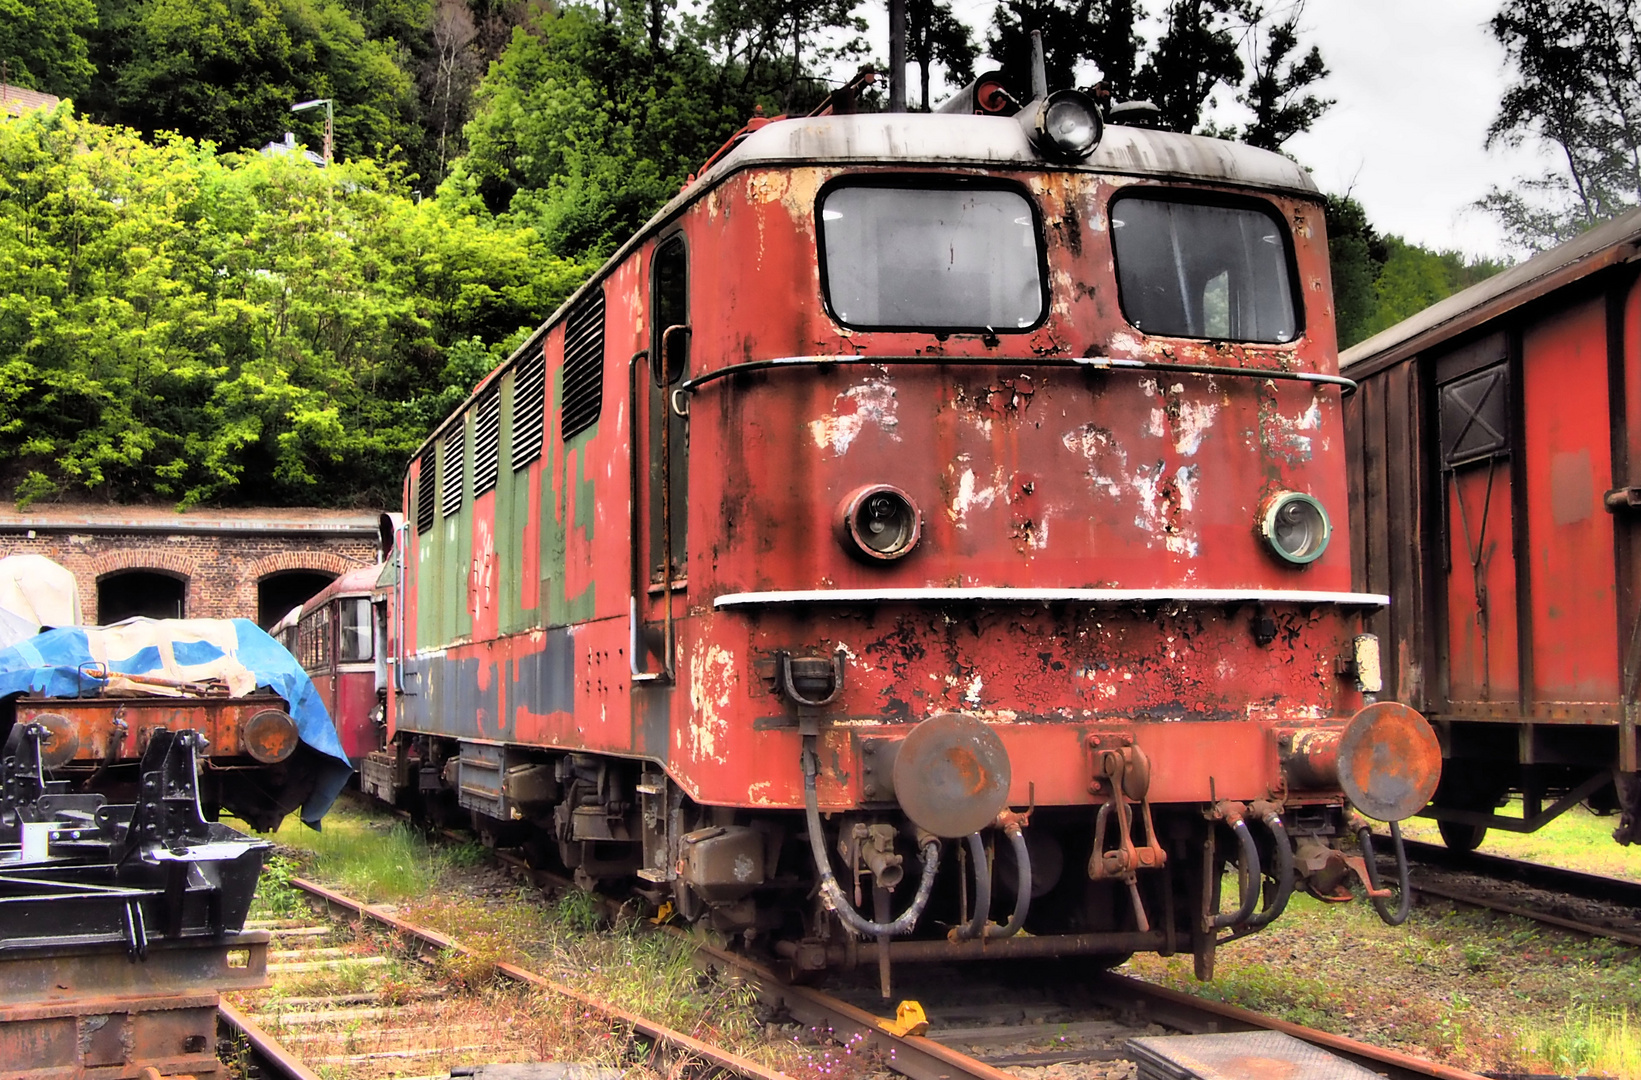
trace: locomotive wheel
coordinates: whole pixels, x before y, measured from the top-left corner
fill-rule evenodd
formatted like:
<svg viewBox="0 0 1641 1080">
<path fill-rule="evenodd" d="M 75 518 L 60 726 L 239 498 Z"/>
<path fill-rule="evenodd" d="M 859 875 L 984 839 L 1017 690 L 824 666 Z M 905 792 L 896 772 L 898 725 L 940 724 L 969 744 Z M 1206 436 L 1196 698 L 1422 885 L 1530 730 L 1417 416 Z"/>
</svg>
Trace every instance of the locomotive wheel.
<svg viewBox="0 0 1641 1080">
<path fill-rule="evenodd" d="M 1475 851 L 1482 843 L 1488 831 L 1487 826 L 1466 824 L 1445 820 L 1438 820 L 1438 830 L 1446 847 L 1452 851 L 1465 853 Z"/>
</svg>

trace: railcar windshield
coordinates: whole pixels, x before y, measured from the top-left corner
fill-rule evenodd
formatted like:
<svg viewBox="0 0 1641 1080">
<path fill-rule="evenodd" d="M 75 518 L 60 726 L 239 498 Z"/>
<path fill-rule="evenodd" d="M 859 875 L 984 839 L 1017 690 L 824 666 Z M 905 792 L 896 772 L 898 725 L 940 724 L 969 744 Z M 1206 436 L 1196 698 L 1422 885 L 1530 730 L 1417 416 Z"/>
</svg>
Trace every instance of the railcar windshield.
<svg viewBox="0 0 1641 1080">
<path fill-rule="evenodd" d="M 851 327 L 884 329 L 1019 330 L 1037 325 L 1045 311 L 1040 234 L 1031 204 L 1016 190 L 973 186 L 926 188 L 859 184 L 834 187 L 822 196 L 820 238 L 823 278 L 831 310 L 840 323 Z"/>
<path fill-rule="evenodd" d="M 1284 343 L 1294 340 L 1299 331 L 1291 279 L 1288 231 L 1274 212 L 1242 205 L 1234 206 L 1130 196 L 1112 202 L 1110 220 L 1120 302 L 1127 321 L 1147 334 L 1262 343 Z"/>
<path fill-rule="evenodd" d="M 340 662 L 368 661 L 373 659 L 373 646 L 370 603 L 369 598 L 345 598 L 340 601 L 339 617 L 340 625 Z"/>
</svg>

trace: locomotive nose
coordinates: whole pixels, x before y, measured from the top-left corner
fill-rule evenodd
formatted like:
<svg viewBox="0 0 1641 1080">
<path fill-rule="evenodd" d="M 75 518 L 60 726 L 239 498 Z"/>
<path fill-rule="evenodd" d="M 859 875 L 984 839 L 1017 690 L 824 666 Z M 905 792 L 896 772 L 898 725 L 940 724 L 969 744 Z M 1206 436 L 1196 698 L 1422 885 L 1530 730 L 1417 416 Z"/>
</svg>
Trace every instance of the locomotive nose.
<svg viewBox="0 0 1641 1080">
<path fill-rule="evenodd" d="M 989 825 L 1006 806 L 1011 774 L 1009 758 L 1001 738 L 986 724 L 971 716 L 950 713 L 933 716 L 919 723 L 900 745 L 893 768 L 894 793 L 906 815 L 919 827 L 942 838 L 964 837 Z"/>
</svg>

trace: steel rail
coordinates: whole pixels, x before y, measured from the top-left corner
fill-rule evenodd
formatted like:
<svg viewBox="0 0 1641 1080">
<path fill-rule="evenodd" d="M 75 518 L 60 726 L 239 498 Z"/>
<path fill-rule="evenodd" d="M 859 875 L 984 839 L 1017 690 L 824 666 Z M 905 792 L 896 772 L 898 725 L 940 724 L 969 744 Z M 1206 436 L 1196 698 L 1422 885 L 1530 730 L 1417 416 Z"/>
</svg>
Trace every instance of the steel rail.
<svg viewBox="0 0 1641 1080">
<path fill-rule="evenodd" d="M 1403 841 L 1409 858 L 1417 863 L 1449 871 L 1475 874 L 1493 880 L 1515 883 L 1586 900 L 1631 906 L 1641 912 L 1641 883 L 1476 852 L 1457 852 L 1440 845 L 1414 841 Z M 1412 885 L 1415 892 L 1523 918 L 1585 935 L 1641 946 L 1641 930 L 1626 930 L 1512 904 L 1505 900 L 1415 878 Z"/>
<path fill-rule="evenodd" d="M 1480 852 L 1458 852 L 1438 844 L 1409 840 L 1403 840 L 1408 856 L 1415 861 L 1447 869 L 1471 872 L 1484 876 L 1517 882 L 1546 890 L 1577 896 L 1584 899 L 1623 904 L 1641 908 L 1641 882 L 1557 867 Z"/>
<path fill-rule="evenodd" d="M 793 1080 L 788 1075 L 621 1008 L 510 962 L 499 961 L 494 964 L 496 972 L 505 977 L 573 1000 L 673 1051 L 707 1062 L 717 1068 L 751 1080 Z M 367 920 L 384 925 L 428 947 L 474 955 L 469 947 L 437 931 L 410 923 L 385 910 L 353 899 L 306 879 L 293 877 L 289 884 L 324 903 L 328 910 L 340 909 L 358 920 Z"/>
<path fill-rule="evenodd" d="M 280 1080 L 324 1080 L 308 1068 L 246 1014 L 226 1001 L 218 1001 L 218 1021 L 233 1034 L 244 1039 L 253 1052 L 260 1058 L 262 1064 L 274 1070 Z"/>
<path fill-rule="evenodd" d="M 661 930 L 690 940 L 699 954 L 743 977 L 764 1004 L 784 1009 L 797 1021 L 815 1027 L 824 1027 L 845 1040 L 858 1039 L 882 1052 L 890 1068 L 912 1080 L 1015 1080 L 1010 1073 L 926 1037 L 900 1035 L 887 1020 L 813 988 L 786 984 L 770 969 L 746 957 L 695 941 L 679 928 L 663 926 Z M 1486 1080 L 1478 1074 L 1414 1058 L 1409 1055 L 1116 974 L 1101 972 L 1096 977 L 1117 1007 L 1143 1013 L 1146 1018 L 1187 1033 L 1274 1029 L 1364 1065 L 1394 1080 Z M 574 887 L 568 880 L 528 866 L 524 861 L 498 853 L 500 859 L 527 872 L 535 882 Z M 871 955 L 871 945 L 862 945 L 861 954 Z"/>
<path fill-rule="evenodd" d="M 1156 1022 L 1192 1033 L 1223 1031 L 1272 1030 L 1298 1038 L 1396 1080 L 1486 1080 L 1480 1074 L 1419 1059 L 1406 1054 L 1304 1026 L 1110 972 L 1097 973 L 1095 983 L 1108 991 L 1112 1001 L 1122 1002 Z"/>
</svg>

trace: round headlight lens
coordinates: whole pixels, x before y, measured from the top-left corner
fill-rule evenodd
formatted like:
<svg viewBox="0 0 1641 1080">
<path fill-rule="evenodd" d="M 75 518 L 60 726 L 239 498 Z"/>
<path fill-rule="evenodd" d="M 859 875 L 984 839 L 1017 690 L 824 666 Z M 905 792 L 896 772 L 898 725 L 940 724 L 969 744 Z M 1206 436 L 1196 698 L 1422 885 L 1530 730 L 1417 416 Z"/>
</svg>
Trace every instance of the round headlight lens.
<svg viewBox="0 0 1641 1080">
<path fill-rule="evenodd" d="M 1267 500 L 1260 522 L 1261 532 L 1275 554 L 1287 562 L 1303 565 L 1314 561 L 1324 553 L 1330 537 L 1331 528 L 1326 512 L 1319 501 L 1310 495 L 1296 492 L 1282 492 Z"/>
<path fill-rule="evenodd" d="M 1089 97 L 1076 90 L 1061 90 L 1053 93 L 1037 105 L 1030 135 L 1040 152 L 1061 160 L 1074 161 L 1086 158 L 1094 149 L 1102 136 L 1103 125 L 1096 107 Z"/>
<path fill-rule="evenodd" d="M 846 500 L 843 509 L 843 529 L 845 545 L 853 553 L 874 560 L 890 560 L 902 557 L 914 547 L 920 535 L 920 515 L 911 499 L 903 491 L 888 485 L 875 485 L 860 490 Z"/>
</svg>

